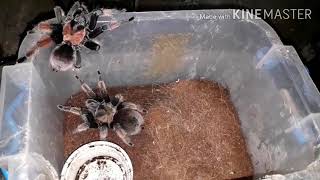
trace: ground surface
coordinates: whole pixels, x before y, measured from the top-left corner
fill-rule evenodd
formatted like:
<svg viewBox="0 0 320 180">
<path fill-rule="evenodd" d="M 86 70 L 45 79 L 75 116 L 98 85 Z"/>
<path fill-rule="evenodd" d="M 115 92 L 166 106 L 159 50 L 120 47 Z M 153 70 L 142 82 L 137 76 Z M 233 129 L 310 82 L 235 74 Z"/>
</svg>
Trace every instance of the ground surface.
<svg viewBox="0 0 320 180">
<path fill-rule="evenodd" d="M 229 179 L 249 176 L 253 173 L 252 167 L 241 132 L 238 117 L 233 106 L 230 101 L 228 92 L 217 84 L 206 81 L 179 81 L 181 82 L 168 85 L 110 89 L 110 93 L 121 93 L 127 100 L 141 105 L 149 111 L 145 116 L 145 129 L 138 135 L 132 137 L 135 147 L 127 147 L 111 130 L 109 133 L 108 140 L 117 144 L 124 148 L 133 162 L 135 180 L 146 179 Z M 65 127 L 65 158 L 80 145 L 99 139 L 98 130 L 93 129 L 77 134 L 72 134 L 72 132 L 82 120 L 77 116 L 66 112 Z M 81 93 L 73 96 L 67 103 L 68 105 L 79 106 L 84 106 L 85 94 Z"/>
</svg>

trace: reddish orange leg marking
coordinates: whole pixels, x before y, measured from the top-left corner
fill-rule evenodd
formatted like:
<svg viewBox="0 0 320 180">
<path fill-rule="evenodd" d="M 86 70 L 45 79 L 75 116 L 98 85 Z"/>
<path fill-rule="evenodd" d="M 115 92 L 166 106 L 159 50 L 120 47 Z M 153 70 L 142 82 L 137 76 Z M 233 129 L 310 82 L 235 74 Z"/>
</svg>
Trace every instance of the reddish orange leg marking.
<svg viewBox="0 0 320 180">
<path fill-rule="evenodd" d="M 39 48 L 46 48 L 50 47 L 53 41 L 52 40 L 49 36 L 42 38 L 26 53 L 26 57 L 28 57 L 28 58 L 34 55 Z"/>
<path fill-rule="evenodd" d="M 46 22 L 40 22 L 38 25 L 38 30 L 44 33 L 51 33 L 52 31 L 52 29 L 50 23 Z"/>
</svg>

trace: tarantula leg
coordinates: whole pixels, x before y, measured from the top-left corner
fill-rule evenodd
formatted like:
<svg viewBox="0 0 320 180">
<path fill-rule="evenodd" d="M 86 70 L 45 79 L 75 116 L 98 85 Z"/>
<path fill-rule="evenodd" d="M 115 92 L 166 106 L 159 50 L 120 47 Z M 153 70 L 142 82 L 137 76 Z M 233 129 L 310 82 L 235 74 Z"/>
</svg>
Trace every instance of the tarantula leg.
<svg viewBox="0 0 320 180">
<path fill-rule="evenodd" d="M 74 65 L 74 67 L 78 69 L 81 68 L 81 54 L 79 48 L 77 48 L 76 51 L 76 55 Z"/>
<path fill-rule="evenodd" d="M 121 104 L 120 110 L 121 109 L 129 109 L 137 111 L 140 113 L 144 113 L 143 114 L 147 113 L 147 110 L 143 108 L 139 105 L 135 104 L 131 102 L 124 102 L 122 103 Z"/>
<path fill-rule="evenodd" d="M 41 39 L 38 41 L 36 46 L 40 48 L 48 48 L 51 44 L 53 42 L 50 36 L 46 37 L 45 37 Z"/>
<path fill-rule="evenodd" d="M 114 15 L 113 14 L 112 9 L 103 9 L 102 11 L 104 16 L 110 17 Z"/>
<path fill-rule="evenodd" d="M 88 35 L 89 38 L 91 39 L 95 38 L 101 34 L 106 31 L 113 31 L 111 30 L 115 29 L 120 26 L 120 23 L 117 23 L 116 21 L 112 21 L 114 22 L 111 22 L 111 25 L 107 24 L 105 24 L 95 29 L 91 32 Z"/>
<path fill-rule="evenodd" d="M 93 116 L 89 116 L 89 114 L 84 112 L 81 108 L 77 107 L 68 106 L 58 105 L 58 109 L 65 112 L 69 112 L 80 116 L 82 118 L 83 122 L 82 124 L 78 125 L 78 127 L 72 132 L 75 133 L 76 133 L 84 131 L 90 128 L 90 124 L 92 120 Z M 89 119 L 90 118 L 92 119 Z"/>
<path fill-rule="evenodd" d="M 89 38 L 91 39 L 95 38 L 101 34 L 106 31 L 111 31 L 119 27 L 120 26 L 120 22 L 114 21 L 113 21 L 109 24 L 105 24 L 95 29 L 91 32 L 88 35 Z"/>
<path fill-rule="evenodd" d="M 16 63 L 21 63 L 25 61 L 26 61 L 27 57 L 25 56 L 21 57 L 16 60 Z"/>
<path fill-rule="evenodd" d="M 114 101 L 111 103 L 116 107 L 123 103 L 124 101 L 124 97 L 120 94 L 116 94 L 114 97 Z"/>
<path fill-rule="evenodd" d="M 127 20 L 122 20 L 118 21 L 116 20 L 112 20 L 108 30 L 111 31 L 119 27 L 119 26 L 123 24 L 128 23 L 134 20 L 134 16 L 131 17 Z"/>
<path fill-rule="evenodd" d="M 42 33 L 49 33 L 47 34 L 52 33 L 52 28 L 50 23 L 46 21 L 42 21 L 44 22 L 40 22 L 37 26 L 37 29 Z M 33 32 L 32 29 L 31 32 Z"/>
<path fill-rule="evenodd" d="M 88 124 L 87 123 L 83 123 L 79 125 L 78 125 L 76 129 L 75 130 L 74 129 L 72 133 L 74 134 L 82 132 L 88 130 L 90 128 Z"/>
<path fill-rule="evenodd" d="M 121 125 L 117 123 L 117 124 L 114 125 L 113 128 L 118 136 L 119 137 L 120 137 L 122 141 L 126 144 L 130 146 L 134 146 L 134 145 L 131 141 L 131 139 L 125 131 L 125 130 L 122 129 Z"/>
<path fill-rule="evenodd" d="M 87 85 L 84 81 L 79 78 L 79 76 L 75 76 L 77 80 L 78 79 L 79 80 L 81 84 L 81 88 L 83 92 L 85 92 L 88 97 L 91 98 L 95 98 L 96 96 L 96 95 L 92 89 L 91 89 L 89 85 Z"/>
<path fill-rule="evenodd" d="M 118 27 L 122 24 L 128 23 L 134 20 L 136 18 L 134 16 L 130 17 L 130 18 L 126 20 L 116 21 L 117 20 L 111 21 L 111 30 L 112 30 Z M 112 28 L 113 27 L 115 28 Z"/>
<path fill-rule="evenodd" d="M 99 95 L 108 101 L 110 100 L 109 97 L 106 85 L 104 81 L 102 80 L 102 76 L 100 71 L 99 70 L 97 71 L 98 75 L 98 81 L 97 86 L 99 91 Z"/>
<path fill-rule="evenodd" d="M 110 24 L 105 24 L 95 29 L 91 32 L 90 32 L 88 36 L 90 39 L 95 38 L 101 34 L 106 31 L 111 31 L 119 27 L 120 25 L 131 21 L 134 20 L 134 17 L 132 17 L 127 20 L 118 21 L 114 20 L 111 21 Z"/>
<path fill-rule="evenodd" d="M 67 19 L 69 20 L 73 19 L 73 16 L 77 9 L 78 10 L 81 6 L 81 5 L 79 1 L 78 1 L 76 2 L 75 2 L 68 12 L 67 15 Z"/>
<path fill-rule="evenodd" d="M 104 16 L 111 17 L 116 14 L 118 14 L 126 12 L 126 9 L 119 10 L 111 9 L 102 9 L 102 13 Z"/>
<path fill-rule="evenodd" d="M 64 12 L 61 7 L 57 6 L 54 8 L 54 10 L 55 16 L 57 20 L 57 23 L 60 24 L 63 22 Z"/>
<path fill-rule="evenodd" d="M 103 126 L 99 126 L 99 132 L 100 138 L 101 140 L 105 140 L 108 135 L 108 126 L 104 125 Z"/>
<path fill-rule="evenodd" d="M 92 13 L 90 19 L 89 30 L 91 31 L 95 29 L 96 27 L 96 26 L 98 19 L 99 15 L 96 13 Z"/>
<path fill-rule="evenodd" d="M 93 99 L 88 99 L 85 101 L 85 105 L 92 114 L 96 114 L 96 110 L 97 110 L 101 103 Z"/>
<path fill-rule="evenodd" d="M 72 114 L 80 115 L 82 114 L 81 109 L 81 108 L 69 106 L 58 105 L 57 108 L 62 111 L 67 112 L 74 113 Z"/>
<path fill-rule="evenodd" d="M 108 26 L 106 25 L 102 26 L 101 26 L 97 28 L 96 28 L 91 32 L 88 34 L 88 37 L 91 39 L 95 38 L 101 34 L 108 29 Z"/>
<path fill-rule="evenodd" d="M 84 44 L 85 47 L 91 50 L 98 51 L 100 49 L 100 45 L 97 43 L 91 40 L 87 40 Z"/>
<path fill-rule="evenodd" d="M 52 43 L 53 42 L 51 38 L 51 37 L 47 36 L 49 37 L 45 37 L 41 39 L 28 51 L 27 52 L 25 56 L 18 58 L 16 62 L 19 63 L 21 63 L 25 61 L 26 59 L 31 57 L 34 56 L 39 49 L 40 48 L 45 48 L 49 47 Z"/>
<path fill-rule="evenodd" d="M 117 98 L 119 102 L 117 103 L 119 104 L 124 101 L 124 97 L 120 94 L 116 94 L 115 97 L 116 98 Z"/>
</svg>

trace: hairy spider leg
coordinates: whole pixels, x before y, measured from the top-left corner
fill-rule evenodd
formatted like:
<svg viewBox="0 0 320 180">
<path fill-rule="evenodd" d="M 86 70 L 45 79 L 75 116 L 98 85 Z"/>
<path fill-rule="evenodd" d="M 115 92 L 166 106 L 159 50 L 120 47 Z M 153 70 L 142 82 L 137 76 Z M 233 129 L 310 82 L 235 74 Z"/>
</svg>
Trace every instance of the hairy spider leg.
<svg viewBox="0 0 320 180">
<path fill-rule="evenodd" d="M 80 47 L 76 47 L 75 50 L 76 48 L 76 56 L 74 64 L 74 67 L 78 69 L 81 68 L 81 58 Z"/>
<path fill-rule="evenodd" d="M 101 104 L 101 103 L 93 99 L 87 99 L 85 103 L 85 105 L 92 114 L 96 114 L 97 112 L 97 110 Z"/>
<path fill-rule="evenodd" d="M 81 5 L 79 1 L 76 1 L 70 9 L 67 14 L 67 19 L 69 20 L 73 19 L 73 16 L 76 10 L 77 11 L 81 6 Z"/>
<path fill-rule="evenodd" d="M 119 123 L 115 123 L 117 124 L 114 124 L 113 129 L 121 140 L 126 144 L 130 146 L 134 146 L 134 145 L 131 141 L 131 139 L 124 129 L 123 129 Z"/>
<path fill-rule="evenodd" d="M 54 11 L 57 22 L 58 23 L 60 24 L 63 23 L 64 19 L 64 13 L 63 9 L 59 6 L 56 6 L 54 9 Z"/>
<path fill-rule="evenodd" d="M 98 18 L 101 13 L 99 10 L 96 11 L 90 14 L 90 20 L 88 30 L 89 28 L 90 33 L 95 30 L 97 24 Z M 85 42 L 83 43 L 85 47 L 89 49 L 94 51 L 98 51 L 100 49 L 100 45 L 96 42 L 92 40 L 91 40 L 89 36 L 88 35 L 86 39 L 85 37 Z"/>
<path fill-rule="evenodd" d="M 108 126 L 106 125 L 102 125 L 100 126 L 99 127 L 99 132 L 100 140 L 105 140 L 107 138 L 108 134 Z"/>
<path fill-rule="evenodd" d="M 94 98 L 92 99 L 96 98 L 96 94 L 94 92 L 90 87 L 90 86 L 85 83 L 84 81 L 79 78 L 79 76 L 75 76 L 77 80 L 78 78 L 79 82 L 80 80 L 81 86 L 82 91 L 86 93 L 86 95 L 90 98 Z"/>
<path fill-rule="evenodd" d="M 98 51 L 100 49 L 100 45 L 96 42 L 87 38 L 86 39 L 84 43 L 84 46 L 89 49 L 93 51 Z"/>
<path fill-rule="evenodd" d="M 50 23 L 46 21 L 42 22 L 41 22 L 37 25 L 37 29 L 42 33 L 44 33 L 48 34 L 52 33 L 52 27 Z"/>
<path fill-rule="evenodd" d="M 124 101 L 124 97 L 120 94 L 116 94 L 114 97 L 114 98 L 116 101 L 117 102 L 112 102 L 112 104 L 116 107 L 117 107 L 123 103 Z"/>
<path fill-rule="evenodd" d="M 100 71 L 99 70 L 97 71 L 98 75 L 98 80 L 97 87 L 99 92 L 99 96 L 100 96 L 107 102 L 111 101 L 110 100 L 110 98 L 108 94 L 107 88 L 105 83 L 102 79 L 102 75 Z"/>
<path fill-rule="evenodd" d="M 94 30 L 96 27 L 96 26 L 98 19 L 99 15 L 95 12 L 93 12 L 90 17 L 89 27 L 88 27 L 90 31 Z"/>
<path fill-rule="evenodd" d="M 127 11 L 124 9 L 120 10 L 112 9 L 102 9 L 102 14 L 103 16 L 112 17 L 113 15 L 123 13 Z"/>
<path fill-rule="evenodd" d="M 120 106 L 119 104 L 118 110 L 123 109 L 129 109 L 137 111 L 140 113 L 144 113 L 143 114 L 147 113 L 147 110 L 143 108 L 139 105 L 135 104 L 131 102 L 125 102 L 127 101 L 123 102 L 122 102 Z"/>
<path fill-rule="evenodd" d="M 67 112 L 73 113 L 73 114 L 77 115 L 81 115 L 81 108 L 77 107 L 67 106 L 61 105 L 57 105 L 57 108 L 62 111 Z"/>
<path fill-rule="evenodd" d="M 26 55 L 22 57 L 17 59 L 17 63 L 21 63 L 25 61 L 26 59 L 31 57 L 35 55 L 38 52 L 39 48 L 46 48 L 50 47 L 53 42 L 51 38 L 52 37 L 47 36 L 42 38 L 41 38 L 31 49 L 27 51 Z"/>
<path fill-rule="evenodd" d="M 73 16 L 77 13 L 78 14 L 81 12 L 85 12 L 83 13 L 88 14 L 89 12 L 86 6 L 82 3 L 80 5 L 80 2 L 78 1 L 76 2 L 75 2 L 68 12 L 66 17 L 66 21 L 69 21 L 75 18 L 75 16 Z"/>
<path fill-rule="evenodd" d="M 91 32 L 88 35 L 88 36 L 90 39 L 95 38 L 101 34 L 106 31 L 111 31 L 117 28 L 122 24 L 127 23 L 135 19 L 133 18 L 135 17 L 132 17 L 127 20 L 124 20 L 118 21 L 114 19 L 109 22 L 110 23 L 105 23 L 102 25 L 96 28 Z"/>
<path fill-rule="evenodd" d="M 105 16 L 109 17 L 113 16 L 114 13 L 112 9 L 103 9 L 102 12 L 104 13 L 101 13 Z"/>
<path fill-rule="evenodd" d="M 78 133 L 86 130 L 90 128 L 98 128 L 98 126 L 95 121 L 94 117 L 91 112 L 84 108 L 75 107 L 69 106 L 57 105 L 58 109 L 65 112 L 69 112 L 80 116 L 83 121 L 84 122 L 77 126 L 77 128 L 72 132 L 74 133 Z"/>
</svg>

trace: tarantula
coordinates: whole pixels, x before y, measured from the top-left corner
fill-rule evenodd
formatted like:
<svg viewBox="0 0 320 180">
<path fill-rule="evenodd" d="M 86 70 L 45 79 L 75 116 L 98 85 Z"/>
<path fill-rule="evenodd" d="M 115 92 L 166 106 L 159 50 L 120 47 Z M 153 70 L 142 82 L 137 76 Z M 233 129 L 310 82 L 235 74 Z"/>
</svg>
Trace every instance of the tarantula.
<svg viewBox="0 0 320 180">
<path fill-rule="evenodd" d="M 125 21 L 118 21 L 113 18 L 113 10 L 109 9 L 99 9 L 91 12 L 90 13 L 85 5 L 76 2 L 69 11 L 66 16 L 61 8 L 57 6 L 54 9 L 56 20 L 46 21 L 39 23 L 36 28 L 40 32 L 45 34 L 25 55 L 17 60 L 17 63 L 21 63 L 27 59 L 33 57 L 40 48 L 47 48 L 54 44 L 56 46 L 51 53 L 49 62 L 52 67 L 53 71 L 66 71 L 73 68 L 81 68 L 81 59 L 80 50 L 83 46 L 91 50 L 96 51 L 100 49 L 100 45 L 92 39 L 95 38 L 105 31 L 111 31 L 119 27 L 121 23 L 131 21 L 135 18 L 133 17 Z M 96 27 L 98 18 L 101 15 L 109 16 L 112 20 L 108 23 L 103 24 L 99 27 Z"/>
<path fill-rule="evenodd" d="M 88 98 L 85 102 L 85 107 L 77 107 L 58 105 L 58 109 L 65 112 L 69 112 L 80 116 L 84 122 L 75 129 L 74 133 L 82 132 L 90 128 L 98 128 L 100 132 L 100 139 L 105 139 L 108 134 L 108 129 L 111 129 L 115 131 L 117 135 L 121 138 L 123 142 L 130 146 L 134 146 L 131 141 L 130 136 L 138 134 L 143 128 L 144 120 L 142 114 L 146 113 L 147 111 L 138 105 L 134 104 L 135 103 L 125 101 L 121 94 L 117 94 L 114 96 L 110 96 L 108 93 L 105 82 L 102 79 L 100 71 L 98 71 L 98 75 L 99 79 L 97 85 L 97 94 L 82 80 L 77 76 L 76 77 L 80 82 L 82 91 L 85 92 Z"/>
</svg>

